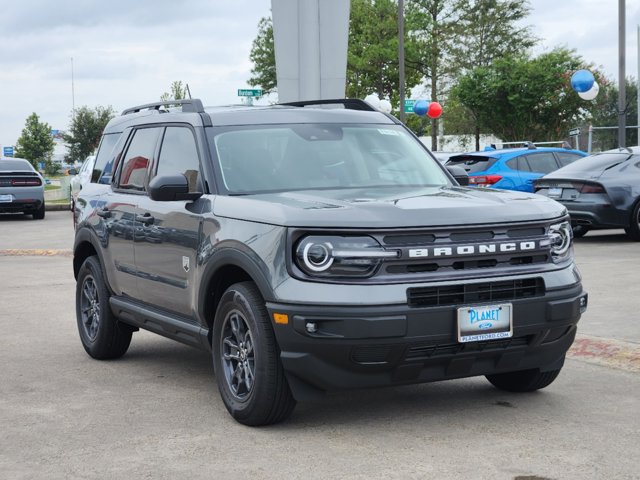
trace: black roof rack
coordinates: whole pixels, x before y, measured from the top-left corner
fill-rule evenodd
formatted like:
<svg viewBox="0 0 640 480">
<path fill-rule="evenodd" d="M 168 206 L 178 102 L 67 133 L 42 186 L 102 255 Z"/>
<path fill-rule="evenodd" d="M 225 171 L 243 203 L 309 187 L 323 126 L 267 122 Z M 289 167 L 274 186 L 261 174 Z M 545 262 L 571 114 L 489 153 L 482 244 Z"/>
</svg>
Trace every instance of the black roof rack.
<svg viewBox="0 0 640 480">
<path fill-rule="evenodd" d="M 122 115 L 140 112 L 142 110 L 149 110 L 153 109 L 158 110 L 164 106 L 174 106 L 178 105 L 182 106 L 182 112 L 204 113 L 204 108 L 200 99 L 185 99 L 181 100 L 170 100 L 146 104 L 133 107 L 123 110 Z"/>
<path fill-rule="evenodd" d="M 360 99 L 325 99 L 321 100 L 311 100 L 281 103 L 277 105 L 303 107 L 317 105 L 343 105 L 345 109 L 365 111 L 378 111 L 365 101 Z"/>
</svg>

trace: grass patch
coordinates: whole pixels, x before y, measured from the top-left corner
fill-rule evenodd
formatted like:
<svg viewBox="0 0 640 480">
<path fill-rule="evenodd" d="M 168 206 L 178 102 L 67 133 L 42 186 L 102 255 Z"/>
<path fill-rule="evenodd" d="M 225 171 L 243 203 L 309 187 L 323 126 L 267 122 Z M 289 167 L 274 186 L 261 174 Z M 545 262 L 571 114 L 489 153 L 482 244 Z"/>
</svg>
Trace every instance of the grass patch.
<svg viewBox="0 0 640 480">
<path fill-rule="evenodd" d="M 45 191 L 57 190 L 61 188 L 61 186 L 57 185 L 45 185 Z"/>
<path fill-rule="evenodd" d="M 68 205 L 70 204 L 70 200 L 66 199 L 59 199 L 57 200 L 47 200 L 46 203 L 49 204 L 64 204 Z"/>
</svg>

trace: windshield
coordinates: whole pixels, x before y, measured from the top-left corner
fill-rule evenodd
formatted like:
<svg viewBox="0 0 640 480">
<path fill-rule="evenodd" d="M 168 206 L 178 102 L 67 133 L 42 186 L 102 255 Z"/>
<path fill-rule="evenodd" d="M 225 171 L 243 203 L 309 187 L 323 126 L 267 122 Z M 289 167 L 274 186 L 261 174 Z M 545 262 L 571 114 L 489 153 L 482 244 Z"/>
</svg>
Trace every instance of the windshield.
<svg viewBox="0 0 640 480">
<path fill-rule="evenodd" d="M 247 193 L 312 189 L 354 188 L 359 187 L 438 186 L 449 185 L 449 180 L 438 164 L 424 149 L 418 141 L 405 131 L 403 127 L 395 125 L 376 125 L 296 124 L 221 128 L 211 129 L 214 135 L 210 137 L 216 154 L 223 188 L 230 193 Z"/>
</svg>

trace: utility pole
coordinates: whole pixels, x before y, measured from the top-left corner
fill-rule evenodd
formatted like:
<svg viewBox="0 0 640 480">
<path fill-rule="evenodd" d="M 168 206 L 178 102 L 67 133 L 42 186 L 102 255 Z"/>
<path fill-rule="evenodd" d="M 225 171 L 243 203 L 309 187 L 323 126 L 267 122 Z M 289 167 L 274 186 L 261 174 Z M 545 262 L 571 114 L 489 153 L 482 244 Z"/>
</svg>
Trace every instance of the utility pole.
<svg viewBox="0 0 640 480">
<path fill-rule="evenodd" d="M 71 57 L 71 83 L 72 103 L 72 121 L 75 120 L 75 104 L 74 83 L 74 72 L 73 57 Z"/>
<path fill-rule="evenodd" d="M 398 0 L 398 37 L 399 47 L 398 51 L 399 65 L 399 110 L 400 108 L 399 116 L 400 122 L 405 123 L 405 113 L 404 109 L 405 95 L 405 61 L 404 38 L 404 0 Z"/>
<path fill-rule="evenodd" d="M 619 119 L 618 124 L 618 147 L 621 148 L 625 147 L 626 121 L 626 94 L 625 71 L 625 14 L 625 0 L 619 0 L 619 46 L 619 70 L 618 74 L 619 78 L 619 87 L 618 110 Z"/>
</svg>

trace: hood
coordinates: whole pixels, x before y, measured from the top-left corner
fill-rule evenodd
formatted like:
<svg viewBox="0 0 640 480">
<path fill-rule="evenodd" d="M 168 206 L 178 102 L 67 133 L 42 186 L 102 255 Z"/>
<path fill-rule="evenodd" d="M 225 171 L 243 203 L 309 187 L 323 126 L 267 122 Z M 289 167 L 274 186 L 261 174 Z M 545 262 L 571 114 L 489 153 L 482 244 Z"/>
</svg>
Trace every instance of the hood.
<svg viewBox="0 0 640 480">
<path fill-rule="evenodd" d="M 503 190 L 456 187 L 435 187 L 415 189 L 378 188 L 368 189 L 317 190 L 238 196 L 217 196 L 214 201 L 214 213 L 218 216 L 291 227 L 358 228 L 395 228 L 489 224 L 546 220 L 557 218 L 566 214 L 565 207 L 550 199 L 536 195 Z"/>
</svg>

